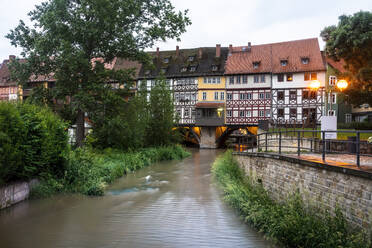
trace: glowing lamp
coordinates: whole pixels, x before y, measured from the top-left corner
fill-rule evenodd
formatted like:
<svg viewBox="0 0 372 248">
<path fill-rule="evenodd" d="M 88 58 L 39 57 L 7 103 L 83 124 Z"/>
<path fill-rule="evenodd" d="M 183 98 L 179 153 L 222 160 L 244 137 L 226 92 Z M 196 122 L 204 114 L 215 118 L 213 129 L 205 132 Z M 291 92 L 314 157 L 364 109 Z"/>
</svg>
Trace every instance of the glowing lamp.
<svg viewBox="0 0 372 248">
<path fill-rule="evenodd" d="M 320 86 L 320 82 L 318 80 L 315 80 L 311 81 L 311 82 L 309 87 L 313 90 L 317 90 Z"/>
<path fill-rule="evenodd" d="M 342 91 L 348 87 L 348 84 L 346 80 L 339 80 L 337 83 L 337 88 L 341 90 Z"/>
</svg>

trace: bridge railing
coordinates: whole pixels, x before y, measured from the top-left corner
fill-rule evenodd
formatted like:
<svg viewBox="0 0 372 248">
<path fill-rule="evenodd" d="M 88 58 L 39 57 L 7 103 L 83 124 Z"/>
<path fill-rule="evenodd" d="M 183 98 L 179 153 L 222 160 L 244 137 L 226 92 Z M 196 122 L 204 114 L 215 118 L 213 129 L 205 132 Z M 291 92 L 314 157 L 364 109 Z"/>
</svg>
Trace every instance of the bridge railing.
<svg viewBox="0 0 372 248">
<path fill-rule="evenodd" d="M 355 160 L 355 164 L 360 168 L 361 162 L 361 157 L 369 164 L 372 166 L 372 130 L 365 131 L 363 130 L 358 131 L 346 130 L 329 131 L 311 130 L 303 130 L 274 131 L 263 133 L 239 139 L 239 142 L 236 149 L 240 151 L 251 152 L 268 152 L 280 154 L 284 153 L 289 154 L 296 154 L 299 156 L 309 154 L 316 154 L 321 155 L 322 160 L 325 161 L 327 156 L 334 157 L 338 154 L 352 155 Z"/>
</svg>

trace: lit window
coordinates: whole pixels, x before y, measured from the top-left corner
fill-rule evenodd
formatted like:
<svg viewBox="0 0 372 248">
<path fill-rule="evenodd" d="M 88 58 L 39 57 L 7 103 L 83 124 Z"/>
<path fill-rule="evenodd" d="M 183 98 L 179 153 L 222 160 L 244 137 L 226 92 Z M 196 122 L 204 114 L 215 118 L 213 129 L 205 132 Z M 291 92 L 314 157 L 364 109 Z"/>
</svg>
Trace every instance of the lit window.
<svg viewBox="0 0 372 248">
<path fill-rule="evenodd" d="M 258 83 L 259 81 L 259 75 L 254 75 L 254 83 Z"/>
<path fill-rule="evenodd" d="M 329 85 L 331 86 L 335 86 L 336 85 L 337 77 L 335 76 L 330 76 L 329 79 Z"/>
<path fill-rule="evenodd" d="M 284 80 L 284 74 L 279 74 L 277 75 L 278 79 L 278 82 L 283 82 Z"/>
<path fill-rule="evenodd" d="M 303 64 L 308 64 L 309 62 L 309 58 L 308 57 L 305 57 L 301 58 L 302 65 Z"/>
<path fill-rule="evenodd" d="M 218 100 L 218 92 L 215 92 L 214 97 L 215 100 Z"/>
<path fill-rule="evenodd" d="M 220 95 L 220 100 L 224 100 L 224 92 L 221 92 Z"/>
<path fill-rule="evenodd" d="M 205 92 L 204 91 L 202 96 L 203 100 L 206 100 L 207 97 L 207 93 Z"/>
<path fill-rule="evenodd" d="M 286 75 L 287 79 L 287 81 L 293 81 L 293 74 L 290 73 Z"/>
<path fill-rule="evenodd" d="M 311 73 L 311 80 L 317 80 L 317 73 Z"/>
<path fill-rule="evenodd" d="M 287 66 L 288 62 L 288 60 L 280 60 L 281 67 L 282 66 Z"/>
<path fill-rule="evenodd" d="M 247 84 L 248 82 L 248 76 L 247 75 L 243 75 L 243 84 Z"/>
<path fill-rule="evenodd" d="M 310 73 L 304 73 L 304 81 L 309 81 L 310 79 Z"/>
</svg>

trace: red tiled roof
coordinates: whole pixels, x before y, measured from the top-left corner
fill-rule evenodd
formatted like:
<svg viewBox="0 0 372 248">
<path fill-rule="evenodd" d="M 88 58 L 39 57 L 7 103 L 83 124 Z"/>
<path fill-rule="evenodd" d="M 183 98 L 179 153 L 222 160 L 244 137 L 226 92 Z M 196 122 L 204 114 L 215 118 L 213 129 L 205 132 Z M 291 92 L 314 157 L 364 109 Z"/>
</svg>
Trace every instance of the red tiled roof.
<svg viewBox="0 0 372 248">
<path fill-rule="evenodd" d="M 346 64 L 344 60 L 342 59 L 338 61 L 336 61 L 328 57 L 325 58 L 325 59 L 328 65 L 329 65 L 338 71 L 342 73 L 346 72 L 345 66 Z"/>
<path fill-rule="evenodd" d="M 196 102 L 196 107 L 199 108 L 214 108 L 223 107 L 224 105 L 224 103 L 222 102 L 198 102 L 197 104 Z"/>
<path fill-rule="evenodd" d="M 317 38 L 313 38 L 309 39 L 299 40 L 284 42 L 251 46 L 251 50 L 249 52 L 247 46 L 235 47 L 232 48 L 232 53 L 228 58 L 226 63 L 225 72 L 227 74 L 261 73 L 266 72 L 280 73 L 289 72 L 316 71 L 325 71 L 326 68 L 323 62 Z M 309 58 L 309 63 L 304 65 L 300 59 L 304 57 Z M 289 63 L 285 66 L 281 66 L 281 60 L 287 60 Z M 253 62 L 259 62 L 260 64 L 257 69 L 253 68 Z"/>
<path fill-rule="evenodd" d="M 0 86 L 4 86 L 17 85 L 17 83 L 16 82 L 11 80 L 10 77 L 10 71 L 8 66 L 9 60 L 7 59 L 8 60 L 4 60 L 0 67 Z"/>
<path fill-rule="evenodd" d="M 135 70 L 135 78 L 137 78 L 141 69 L 142 64 L 136 61 L 132 61 L 127 59 L 119 58 L 115 58 L 115 62 L 112 67 L 112 69 L 117 70 L 125 69 L 129 69 L 134 68 Z"/>
</svg>

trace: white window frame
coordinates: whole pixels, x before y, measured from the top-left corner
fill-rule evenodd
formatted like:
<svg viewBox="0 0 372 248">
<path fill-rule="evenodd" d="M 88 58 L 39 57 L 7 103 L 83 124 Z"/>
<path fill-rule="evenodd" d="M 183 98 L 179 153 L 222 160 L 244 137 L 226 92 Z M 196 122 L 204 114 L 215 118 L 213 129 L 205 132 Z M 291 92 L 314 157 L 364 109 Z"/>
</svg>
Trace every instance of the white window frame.
<svg viewBox="0 0 372 248">
<path fill-rule="evenodd" d="M 215 92 L 214 95 L 214 100 L 218 100 L 218 93 L 220 92 Z"/>
<path fill-rule="evenodd" d="M 220 100 L 224 100 L 224 92 L 220 92 Z"/>
</svg>

